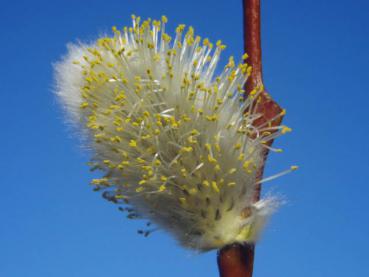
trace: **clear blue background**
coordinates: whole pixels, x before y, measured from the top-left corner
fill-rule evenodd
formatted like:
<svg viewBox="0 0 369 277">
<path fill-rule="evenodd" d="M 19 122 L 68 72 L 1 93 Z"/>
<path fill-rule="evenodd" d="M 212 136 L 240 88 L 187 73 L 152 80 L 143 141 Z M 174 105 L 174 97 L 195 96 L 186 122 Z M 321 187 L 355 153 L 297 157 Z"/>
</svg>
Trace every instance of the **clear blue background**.
<svg viewBox="0 0 369 277">
<path fill-rule="evenodd" d="M 88 157 L 78 145 L 78 141 L 63 123 L 62 113 L 51 91 L 53 80 L 52 64 L 66 52 L 65 43 L 79 39 L 88 41 L 96 38 L 97 34 L 109 31 L 112 25 L 124 26 L 130 23 L 130 14 L 134 13 L 143 17 L 159 18 L 163 14 L 167 15 L 172 29 L 179 23 L 192 24 L 199 35 L 215 40 L 221 38 L 228 46 L 224 58 L 234 52 L 238 58 L 242 53 L 241 1 L 202 1 L 198 0 L 176 1 L 129 1 L 125 0 L 85 1 L 12 1 L 4 0 L 0 9 L 0 119 L 1 124 L 0 139 L 0 277 L 44 277 L 161 276 L 218 276 L 214 252 L 200 255 L 181 249 L 165 232 L 157 232 L 147 239 L 135 234 L 144 223 L 126 220 L 115 206 L 105 201 L 87 185 L 91 177 L 86 164 Z M 369 44 L 369 2 L 365 0 L 348 1 L 338 0 L 302 1 L 288 0 L 264 0 L 262 10 L 262 29 L 265 84 L 275 99 L 287 109 L 285 123 L 293 127 L 294 132 L 278 140 L 276 146 L 285 148 L 285 153 L 271 155 L 267 169 L 267 175 L 280 171 L 292 164 L 300 164 L 301 170 L 263 186 L 266 191 L 271 191 L 286 198 L 287 202 L 272 219 L 257 248 L 255 277 L 352 276 L 369 276 L 369 186 L 368 112 L 369 90 L 368 80 Z"/>
</svg>

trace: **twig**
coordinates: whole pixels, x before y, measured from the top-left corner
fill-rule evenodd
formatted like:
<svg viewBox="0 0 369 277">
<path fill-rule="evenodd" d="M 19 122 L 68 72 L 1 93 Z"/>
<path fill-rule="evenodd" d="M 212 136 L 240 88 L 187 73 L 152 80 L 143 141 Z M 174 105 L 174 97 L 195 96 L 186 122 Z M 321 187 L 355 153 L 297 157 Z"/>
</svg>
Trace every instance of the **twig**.
<svg viewBox="0 0 369 277">
<path fill-rule="evenodd" d="M 254 252 L 254 245 L 249 245 L 233 244 L 223 247 L 220 251 L 219 249 L 217 259 L 220 275 L 222 277 L 251 277 L 253 272 Z"/>
<path fill-rule="evenodd" d="M 261 47 L 260 30 L 260 0 L 243 0 L 243 14 L 244 36 L 244 51 L 249 55 L 248 64 L 252 66 L 252 72 L 245 86 L 246 94 L 256 87 L 263 85 L 262 72 Z M 221 277 L 252 277 L 253 269 L 255 246 L 251 244 L 233 244 L 224 247 L 218 251 L 218 266 Z M 260 96 L 260 101 L 257 107 L 257 112 L 263 115 L 253 123 L 256 125 L 261 125 L 283 112 L 278 104 L 272 100 L 267 92 L 263 91 Z M 265 161 L 269 152 L 265 149 L 264 157 L 264 161 L 257 174 L 257 181 L 261 180 L 263 176 Z M 258 185 L 254 197 L 254 201 L 258 201 L 260 198 L 261 185 Z M 282 115 L 275 120 L 271 122 L 272 126 L 278 126 L 282 120 Z M 273 144 L 271 140 L 269 144 Z"/>
</svg>

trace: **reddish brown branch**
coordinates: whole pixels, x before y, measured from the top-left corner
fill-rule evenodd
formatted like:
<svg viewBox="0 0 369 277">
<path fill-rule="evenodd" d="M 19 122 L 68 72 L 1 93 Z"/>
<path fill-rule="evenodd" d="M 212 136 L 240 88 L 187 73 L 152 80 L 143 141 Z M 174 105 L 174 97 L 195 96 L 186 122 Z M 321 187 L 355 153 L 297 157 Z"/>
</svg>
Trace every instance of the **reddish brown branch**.
<svg viewBox="0 0 369 277">
<path fill-rule="evenodd" d="M 244 36 L 244 51 L 249 55 L 248 64 L 252 66 L 252 72 L 245 86 L 246 93 L 249 93 L 253 88 L 259 87 L 263 84 L 262 73 L 261 46 L 260 29 L 260 0 L 243 0 L 243 14 Z M 221 277 L 252 277 L 253 269 L 254 255 L 255 245 L 242 244 L 234 244 L 225 247 L 218 251 L 218 265 Z M 277 103 L 272 100 L 267 92 L 263 91 L 259 97 L 259 101 L 256 110 L 262 116 L 253 123 L 257 126 L 261 125 L 278 115 L 281 114 L 282 110 Z M 257 176 L 257 180 L 261 180 L 263 175 L 265 162 L 269 151 L 265 151 L 264 156 L 264 163 L 259 169 Z M 254 201 L 259 201 L 261 186 L 259 185 L 256 190 L 254 197 Z M 282 115 L 275 120 L 271 122 L 271 126 L 278 126 L 282 120 Z M 272 144 L 272 141 L 268 144 Z"/>
<path fill-rule="evenodd" d="M 253 271 L 254 249 L 254 245 L 247 245 L 233 244 L 225 247 L 219 250 L 217 259 L 220 273 L 220 277 L 236 277 L 240 276 L 245 277 L 251 277 Z"/>
<path fill-rule="evenodd" d="M 243 21 L 244 51 L 250 56 L 247 60 L 248 64 L 252 66 L 252 70 L 251 75 L 248 80 L 246 84 L 246 93 L 250 92 L 254 88 L 262 84 L 262 68 L 261 53 L 260 20 L 260 0 L 243 0 Z"/>
</svg>

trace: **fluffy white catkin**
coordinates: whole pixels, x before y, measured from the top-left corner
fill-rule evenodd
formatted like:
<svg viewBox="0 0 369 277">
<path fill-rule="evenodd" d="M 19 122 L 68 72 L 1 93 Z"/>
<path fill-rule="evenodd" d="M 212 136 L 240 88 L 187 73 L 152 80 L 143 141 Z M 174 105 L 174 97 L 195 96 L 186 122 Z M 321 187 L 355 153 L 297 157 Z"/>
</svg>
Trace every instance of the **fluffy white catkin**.
<svg viewBox="0 0 369 277">
<path fill-rule="evenodd" d="M 78 127 L 85 138 L 84 142 L 92 151 L 91 167 L 102 171 L 104 176 L 91 182 L 107 199 L 124 206 L 129 218 L 145 218 L 173 234 L 183 246 L 202 251 L 221 247 L 234 242 L 255 242 L 267 218 L 273 210 L 275 203 L 272 199 L 263 199 L 253 204 L 252 200 L 256 186 L 256 173 L 261 165 L 267 142 L 290 130 L 286 126 L 272 127 L 267 123 L 261 126 L 254 126 L 253 122 L 261 116 L 254 111 L 262 88 L 255 88 L 245 100 L 243 87 L 252 68 L 245 63 L 235 64 L 232 56 L 219 76 L 214 76 L 220 55 L 225 46 L 219 41 L 214 45 L 207 40 L 195 36 L 192 26 L 185 31 L 185 25 L 178 26 L 174 40 L 165 32 L 166 16 L 160 21 L 147 20 L 140 24 L 140 17 L 133 17 L 133 26 L 122 30 L 113 27 L 114 36 L 101 38 L 92 44 L 70 45 L 68 53 L 61 62 L 56 65 L 56 93 L 65 107 L 69 118 Z"/>
</svg>

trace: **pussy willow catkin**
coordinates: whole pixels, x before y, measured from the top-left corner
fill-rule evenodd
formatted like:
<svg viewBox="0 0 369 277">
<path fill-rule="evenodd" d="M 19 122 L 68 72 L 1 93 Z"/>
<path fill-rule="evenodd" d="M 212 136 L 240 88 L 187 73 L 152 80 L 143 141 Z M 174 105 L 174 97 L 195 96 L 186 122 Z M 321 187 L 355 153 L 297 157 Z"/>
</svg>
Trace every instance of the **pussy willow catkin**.
<svg viewBox="0 0 369 277">
<path fill-rule="evenodd" d="M 252 69 L 247 63 L 247 55 L 242 56 L 243 62 L 237 65 L 232 56 L 220 75 L 214 76 L 221 52 L 226 47 L 219 41 L 214 45 L 208 40 L 194 35 L 194 30 L 191 26 L 186 30 L 184 24 L 177 27 L 174 41 L 165 31 L 167 20 L 164 15 L 160 21 L 147 20 L 141 23 L 139 17 L 133 16 L 133 26 L 122 30 L 113 27 L 113 36 L 99 38 L 95 43 L 70 45 L 68 53 L 61 62 L 56 65 L 56 93 L 65 107 L 69 118 L 80 131 L 84 143 L 92 151 L 91 167 L 104 173 L 101 179 L 93 179 L 91 183 L 108 199 L 124 206 L 129 213 L 128 217 L 148 219 L 160 228 L 172 233 L 183 246 L 202 251 L 221 247 L 234 242 L 252 242 L 256 240 L 265 221 L 275 207 L 275 201 L 270 198 L 253 203 L 252 199 L 257 185 L 256 174 L 263 161 L 263 154 L 269 141 L 291 129 L 284 126 L 271 127 L 270 121 L 257 127 L 252 123 L 262 115 L 255 113 L 259 95 L 263 88 L 258 86 L 245 98 L 243 87 Z"/>
</svg>

